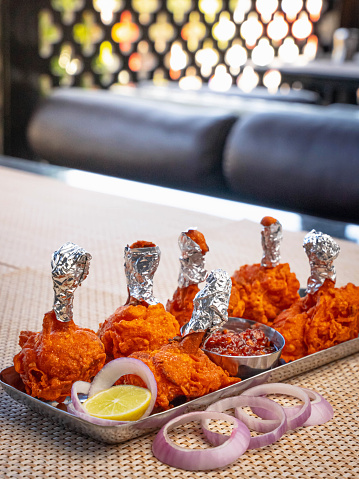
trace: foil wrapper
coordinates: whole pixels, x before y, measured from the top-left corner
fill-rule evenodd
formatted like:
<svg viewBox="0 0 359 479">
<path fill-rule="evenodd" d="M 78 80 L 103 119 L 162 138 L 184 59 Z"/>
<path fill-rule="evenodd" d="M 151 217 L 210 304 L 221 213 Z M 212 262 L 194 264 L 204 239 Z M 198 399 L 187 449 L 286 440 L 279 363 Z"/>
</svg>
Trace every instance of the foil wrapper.
<svg viewBox="0 0 359 479">
<path fill-rule="evenodd" d="M 304 237 L 303 248 L 304 248 L 309 260 L 311 272 L 307 285 L 307 293 L 312 294 L 316 292 L 323 284 L 326 279 L 329 279 L 335 282 L 336 280 L 336 273 L 333 261 L 338 257 L 340 250 L 339 245 L 333 240 L 331 236 L 312 230 Z"/>
<path fill-rule="evenodd" d="M 282 227 L 281 223 L 277 220 L 276 222 L 267 226 L 263 226 L 263 229 L 261 233 L 261 241 L 263 250 L 263 254 L 261 262 L 261 266 L 266 267 L 273 267 L 277 266 L 280 262 L 281 258 L 280 253 L 280 243 L 282 239 Z"/>
<path fill-rule="evenodd" d="M 159 264 L 161 252 L 158 246 L 152 247 L 136 248 L 132 249 L 127 245 L 124 251 L 124 264 L 128 290 L 131 297 L 139 301 L 144 301 L 150 305 L 160 303 L 153 295 L 153 278 Z"/>
<path fill-rule="evenodd" d="M 202 290 L 198 292 L 194 299 L 194 309 L 190 321 L 182 328 L 181 332 L 183 337 L 194 332 L 206 332 L 207 336 L 228 321 L 228 306 L 231 292 L 232 284 L 231 278 L 227 272 L 221 269 L 217 269 L 211 271 Z"/>
<path fill-rule="evenodd" d="M 84 281 L 88 274 L 89 270 L 90 260 L 92 259 L 91 255 L 82 248 L 71 242 L 67 242 L 58 250 L 53 253 L 51 264 L 54 293 L 54 304 L 53 308 L 55 312 L 57 320 L 63 322 L 67 322 L 73 320 L 73 304 L 74 292 L 79 285 Z"/>
<path fill-rule="evenodd" d="M 180 270 L 178 280 L 178 284 L 180 288 L 187 287 L 192 284 L 197 284 L 205 280 L 207 273 L 205 266 L 205 256 L 202 252 L 198 244 L 187 235 L 188 229 L 187 232 L 182 232 L 178 239 L 178 243 L 181 251 L 180 262 Z"/>
</svg>

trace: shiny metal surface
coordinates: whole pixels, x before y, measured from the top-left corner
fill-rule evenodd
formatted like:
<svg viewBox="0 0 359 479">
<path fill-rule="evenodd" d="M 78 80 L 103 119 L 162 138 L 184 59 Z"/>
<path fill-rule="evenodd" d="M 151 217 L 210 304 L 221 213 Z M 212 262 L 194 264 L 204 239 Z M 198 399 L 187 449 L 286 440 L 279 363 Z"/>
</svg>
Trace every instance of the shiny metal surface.
<svg viewBox="0 0 359 479">
<path fill-rule="evenodd" d="M 53 253 L 51 264 L 54 293 L 54 304 L 53 308 L 55 312 L 57 320 L 63 322 L 70 322 L 73 318 L 73 306 L 74 292 L 77 288 L 86 278 L 88 274 L 90 262 L 92 258 L 91 255 L 82 248 L 72 242 L 68 242 L 63 245 L 58 250 Z"/>
<path fill-rule="evenodd" d="M 205 254 L 203 254 L 199 245 L 187 235 L 190 230 L 185 231 L 187 232 L 182 232 L 179 237 L 178 242 L 181 253 L 179 260 L 180 262 L 180 269 L 178 281 L 179 288 L 187 287 L 192 284 L 197 284 L 203 282 L 207 276 L 207 272 L 205 268 Z M 191 230 L 195 230 L 197 228 L 192 228 Z"/>
<path fill-rule="evenodd" d="M 61 406 L 54 403 L 48 403 L 29 396 L 18 388 L 14 374 L 14 367 L 4 369 L 0 374 L 0 384 L 9 396 L 40 414 L 77 432 L 88 436 L 99 441 L 110 444 L 120 443 L 158 429 L 172 418 L 189 411 L 199 410 L 220 399 L 238 394 L 249 388 L 264 382 L 279 382 L 353 354 L 359 351 L 359 337 L 292 362 L 262 373 L 240 382 L 173 408 L 173 409 L 159 413 L 142 420 L 118 426 L 110 426 L 106 427 L 95 425 L 67 413 L 65 404 Z"/>
<path fill-rule="evenodd" d="M 158 299 L 153 296 L 153 281 L 154 275 L 159 265 L 161 254 L 160 248 L 156 246 L 133 248 L 126 246 L 124 250 L 124 263 L 127 285 L 130 297 L 140 301 L 146 301 L 149 305 L 153 305 L 159 303 Z"/>
<path fill-rule="evenodd" d="M 280 244 L 283 238 L 282 229 L 281 223 L 277 219 L 275 222 L 268 225 L 263 224 L 264 217 L 261 223 L 263 225 L 263 229 L 261 232 L 261 242 L 263 250 L 263 254 L 261 262 L 261 266 L 266 267 L 273 268 L 277 266 L 280 262 L 281 258 L 280 253 Z"/>
<path fill-rule="evenodd" d="M 250 328 L 255 327 L 263 331 L 266 336 L 276 347 L 276 351 L 270 354 L 255 356 L 232 356 L 224 355 L 212 352 L 205 349 L 205 342 L 204 345 L 204 351 L 214 363 L 220 366 L 232 376 L 239 377 L 245 379 L 264 372 L 275 367 L 279 364 L 280 356 L 285 343 L 283 336 L 278 332 L 268 326 L 249 320 L 241 318 L 229 318 L 229 320 L 221 329 L 228 329 L 236 332 L 240 332 Z"/>
<path fill-rule="evenodd" d="M 191 319 L 181 329 L 182 338 L 183 337 L 194 332 L 205 332 L 207 336 L 214 330 L 220 327 L 228 321 L 228 307 L 232 284 L 231 279 L 228 273 L 221 269 L 215 269 L 208 275 L 204 288 L 197 293 L 193 301 L 194 308 Z"/>
<path fill-rule="evenodd" d="M 324 283 L 326 279 L 336 282 L 336 272 L 333 264 L 334 260 L 338 257 L 340 250 L 339 246 L 330 235 L 312 230 L 304 237 L 303 247 L 308 257 L 311 270 L 311 273 L 307 285 L 307 293 L 314 294 Z"/>
</svg>

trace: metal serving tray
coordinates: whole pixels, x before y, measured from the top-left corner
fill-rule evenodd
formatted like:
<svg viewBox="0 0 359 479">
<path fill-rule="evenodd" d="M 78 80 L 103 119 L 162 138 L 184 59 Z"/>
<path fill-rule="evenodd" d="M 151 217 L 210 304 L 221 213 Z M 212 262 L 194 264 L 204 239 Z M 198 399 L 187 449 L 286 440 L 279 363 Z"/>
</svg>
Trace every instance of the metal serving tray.
<svg viewBox="0 0 359 479">
<path fill-rule="evenodd" d="M 305 357 L 277 367 L 269 371 L 264 372 L 245 380 L 175 407 L 170 410 L 155 414 L 144 419 L 115 426 L 101 426 L 90 423 L 67 412 L 66 403 L 61 404 L 39 400 L 26 394 L 20 378 L 12 366 L 5 369 L 0 373 L 0 384 L 9 396 L 20 403 L 48 418 L 75 431 L 105 443 L 114 444 L 123 442 L 159 429 L 163 425 L 172 418 L 190 411 L 203 409 L 210 404 L 222 398 L 236 395 L 255 385 L 267 382 L 279 382 L 314 369 L 339 359 L 346 357 L 359 351 L 359 337 Z"/>
</svg>

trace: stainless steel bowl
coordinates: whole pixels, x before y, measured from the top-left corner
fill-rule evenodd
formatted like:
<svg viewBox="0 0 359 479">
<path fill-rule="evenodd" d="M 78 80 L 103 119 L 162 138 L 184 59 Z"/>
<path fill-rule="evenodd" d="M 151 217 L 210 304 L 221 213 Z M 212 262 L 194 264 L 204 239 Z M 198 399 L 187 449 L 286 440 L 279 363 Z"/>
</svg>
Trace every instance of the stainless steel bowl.
<svg viewBox="0 0 359 479">
<path fill-rule="evenodd" d="M 220 354 L 206 350 L 204 345 L 203 350 L 213 362 L 220 366 L 229 373 L 232 377 L 239 377 L 243 380 L 276 367 L 279 363 L 282 350 L 285 344 L 285 341 L 282 335 L 274 329 L 265 325 L 254 321 L 241 318 L 229 318 L 228 322 L 220 329 L 228 329 L 236 332 L 240 332 L 253 327 L 261 329 L 269 340 L 273 343 L 276 348 L 275 352 L 268 354 L 256 356 L 230 356 Z"/>
</svg>

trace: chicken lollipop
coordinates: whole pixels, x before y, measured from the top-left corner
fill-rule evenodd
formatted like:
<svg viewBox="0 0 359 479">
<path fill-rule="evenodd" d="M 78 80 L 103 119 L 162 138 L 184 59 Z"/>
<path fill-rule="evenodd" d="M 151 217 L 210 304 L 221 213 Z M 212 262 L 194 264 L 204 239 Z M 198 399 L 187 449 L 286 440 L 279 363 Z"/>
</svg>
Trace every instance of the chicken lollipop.
<svg viewBox="0 0 359 479">
<path fill-rule="evenodd" d="M 292 306 L 277 317 L 272 326 L 284 336 L 286 344 L 282 352 L 282 358 L 287 361 L 291 361 L 340 343 L 358 337 L 359 327 L 359 288 L 350 283 L 341 288 L 335 288 L 336 275 L 333 261 L 337 258 L 340 249 L 336 242 L 328 235 L 313 230 L 305 236 L 303 245 L 309 259 L 311 270 L 311 274 L 308 280 L 306 296 L 295 302 Z"/>
<path fill-rule="evenodd" d="M 59 250 L 54 252 L 52 260 L 52 274 L 55 296 L 53 309 L 44 315 L 42 332 L 21 331 L 19 343 L 22 350 L 14 358 L 14 368 L 20 375 L 28 394 L 43 399 L 61 402 L 70 394 L 72 383 L 80 380 L 90 382 L 97 373 L 104 365 L 106 357 L 103 345 L 95 333 L 89 329 L 80 328 L 73 322 L 73 296 L 75 290 L 87 276 L 91 257 L 85 250 L 72 243 L 66 243 Z"/>
<path fill-rule="evenodd" d="M 156 404 L 157 410 L 165 410 L 171 408 L 171 402 L 177 398 L 184 397 L 189 400 L 206 394 L 240 381 L 239 378 L 230 377 L 228 373 L 212 362 L 200 348 L 206 336 L 214 329 L 219 327 L 228 320 L 227 310 L 231 286 L 230 276 L 222 270 L 213 270 L 207 279 L 206 285 L 196 296 L 194 300 L 194 309 L 191 319 L 182 329 L 182 338 L 176 338 L 168 344 L 155 351 L 133 353 L 131 357 L 139 359 L 145 363 L 152 371 L 157 381 L 158 394 Z M 131 375 L 124 380 L 128 383 L 142 385 L 141 381 L 138 377 Z"/>
<path fill-rule="evenodd" d="M 280 312 L 286 309 L 294 303 L 299 297 L 298 289 L 300 285 L 295 273 L 291 272 L 288 263 L 280 263 L 280 242 L 282 238 L 282 226 L 276 219 L 269 217 L 264 217 L 261 222 L 263 229 L 261 234 L 262 238 L 263 256 L 260 264 L 244 265 L 238 270 L 234 272 L 232 279 L 233 283 L 233 287 L 237 289 L 240 299 L 245 303 L 245 307 L 242 317 L 256 321 L 261 323 L 270 325 Z"/>
<path fill-rule="evenodd" d="M 196 295 L 199 291 L 199 283 L 205 280 L 207 273 L 205 269 L 205 255 L 209 250 L 203 234 L 195 229 L 191 229 L 181 233 L 178 241 L 181 252 L 180 263 L 180 271 L 178 279 L 178 287 L 173 296 L 172 300 L 168 300 L 166 308 L 170 313 L 174 315 L 181 326 L 187 323 L 191 318 L 193 310 L 193 301 Z M 229 305 L 228 315 L 240 317 L 244 309 L 244 303 L 240 298 L 237 289 L 232 289 Z"/>
<path fill-rule="evenodd" d="M 167 311 L 174 315 L 181 327 L 190 320 L 193 310 L 193 302 L 194 298 L 199 291 L 198 284 L 206 279 L 207 272 L 205 269 L 205 255 L 209 250 L 203 234 L 195 229 L 190 229 L 185 232 L 182 232 L 179 237 L 178 242 L 181 251 L 180 262 L 180 271 L 178 279 L 178 287 L 174 293 L 172 300 L 168 300 L 166 307 Z"/>
<path fill-rule="evenodd" d="M 139 241 L 125 248 L 125 271 L 129 296 L 126 304 L 118 308 L 104 323 L 100 324 L 98 335 L 105 347 L 108 361 L 117 358 L 127 356 L 136 351 L 149 351 L 160 348 L 163 344 L 167 344 L 170 339 L 179 334 L 179 325 L 175 317 L 165 310 L 164 306 L 153 296 L 153 277 L 159 263 L 160 255 L 160 250 L 154 243 Z"/>
</svg>

